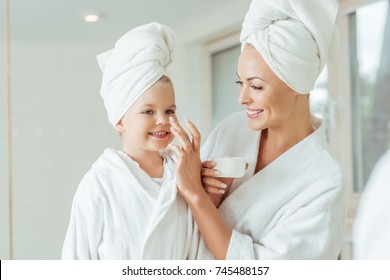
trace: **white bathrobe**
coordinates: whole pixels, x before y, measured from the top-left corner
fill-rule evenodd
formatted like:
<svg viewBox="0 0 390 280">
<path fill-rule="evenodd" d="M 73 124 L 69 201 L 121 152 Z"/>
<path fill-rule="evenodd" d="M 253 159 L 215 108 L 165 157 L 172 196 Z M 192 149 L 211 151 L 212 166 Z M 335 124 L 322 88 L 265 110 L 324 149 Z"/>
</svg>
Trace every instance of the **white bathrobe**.
<svg viewBox="0 0 390 280">
<path fill-rule="evenodd" d="M 253 175 L 256 164 L 260 137 L 260 132 L 253 131 L 248 127 L 247 118 L 243 111 L 228 117 L 213 131 L 202 148 L 202 160 L 210 159 L 214 156 L 243 156 L 249 164 L 249 168 L 243 178 L 236 179 L 228 196 L 219 208 L 219 212 L 225 221 L 233 231 L 227 254 L 227 259 L 336 259 L 341 249 L 345 216 L 345 190 L 341 184 L 341 173 L 338 165 L 329 154 L 326 142 L 325 129 L 318 119 L 313 118 L 313 126 L 316 131 L 291 148 L 258 173 Z M 198 258 L 203 259 L 213 258 L 202 239 L 200 243 Z"/>
<path fill-rule="evenodd" d="M 183 198 L 177 193 L 176 182 L 174 175 L 174 163 L 171 152 L 167 150 L 161 153 L 164 160 L 164 174 L 169 178 L 164 178 L 161 186 L 143 171 L 136 162 L 129 158 L 125 160 L 121 154 L 113 149 L 106 149 L 81 181 L 74 198 L 71 213 L 70 222 L 63 247 L 62 259 L 181 259 L 194 258 L 197 242 L 197 229 L 193 221 L 192 215 Z"/>
<path fill-rule="evenodd" d="M 382 259 L 390 260 L 390 209 L 389 205 L 390 193 L 390 149 L 378 161 L 373 169 L 361 198 L 354 225 L 353 232 L 353 255 L 354 259 L 366 259 L 377 260 Z"/>
</svg>

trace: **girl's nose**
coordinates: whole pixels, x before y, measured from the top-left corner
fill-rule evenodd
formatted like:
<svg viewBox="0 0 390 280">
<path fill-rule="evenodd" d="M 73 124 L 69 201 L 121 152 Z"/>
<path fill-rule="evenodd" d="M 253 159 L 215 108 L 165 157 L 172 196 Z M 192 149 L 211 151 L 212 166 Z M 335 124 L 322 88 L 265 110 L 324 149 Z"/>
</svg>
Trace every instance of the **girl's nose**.
<svg viewBox="0 0 390 280">
<path fill-rule="evenodd" d="M 164 125 L 170 122 L 169 121 L 169 120 L 167 115 L 165 114 L 160 114 L 159 116 L 158 114 L 156 121 L 156 125 Z"/>
</svg>

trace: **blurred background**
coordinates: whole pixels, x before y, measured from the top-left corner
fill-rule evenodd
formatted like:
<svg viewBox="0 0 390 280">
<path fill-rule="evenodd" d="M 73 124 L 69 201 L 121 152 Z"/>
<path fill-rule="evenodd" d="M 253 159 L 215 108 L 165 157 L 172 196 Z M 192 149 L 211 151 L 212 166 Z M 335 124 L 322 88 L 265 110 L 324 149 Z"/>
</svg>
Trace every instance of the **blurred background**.
<svg viewBox="0 0 390 280">
<path fill-rule="evenodd" d="M 100 94 L 101 73 L 96 60 L 96 55 L 111 48 L 119 37 L 132 28 L 155 20 L 169 26 L 177 33 L 177 47 L 174 61 L 169 69 L 175 86 L 179 118 L 189 118 L 199 127 L 204 140 L 215 125 L 223 118 L 231 113 L 243 109 L 237 104 L 236 65 L 240 51 L 239 34 L 244 16 L 251 0 L 151 0 L 137 1 L 115 0 L 38 0 L 32 1 L 0 0 L 0 259 L 59 259 L 69 219 L 72 198 L 81 178 L 106 147 L 120 147 L 119 137 L 108 122 Z M 328 140 L 333 155 L 342 167 L 344 183 L 348 190 L 348 213 L 341 259 L 350 259 L 352 250 L 351 231 L 360 195 L 374 164 L 390 145 L 390 45 L 389 0 L 340 0 L 340 11 L 337 23 L 340 34 L 339 46 L 333 59 L 328 62 L 310 98 L 312 112 L 324 119 L 328 126 Z"/>
</svg>

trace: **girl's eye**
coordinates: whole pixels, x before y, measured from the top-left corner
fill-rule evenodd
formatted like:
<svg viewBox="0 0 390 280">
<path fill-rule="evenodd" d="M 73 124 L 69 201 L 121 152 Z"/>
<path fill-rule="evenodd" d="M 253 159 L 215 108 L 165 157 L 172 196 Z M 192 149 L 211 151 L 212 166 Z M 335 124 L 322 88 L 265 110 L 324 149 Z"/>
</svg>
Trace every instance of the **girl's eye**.
<svg viewBox="0 0 390 280">
<path fill-rule="evenodd" d="M 170 109 L 166 111 L 166 114 L 175 114 L 175 111 L 171 109 Z"/>
<path fill-rule="evenodd" d="M 264 88 L 262 86 L 258 87 L 253 85 L 251 85 L 251 89 L 252 88 L 256 90 L 261 90 Z"/>
<path fill-rule="evenodd" d="M 234 82 L 240 86 L 242 86 L 243 82 L 242 84 L 242 81 L 236 81 Z"/>
<path fill-rule="evenodd" d="M 152 115 L 154 113 L 153 110 L 146 110 L 141 113 L 148 115 Z"/>
</svg>

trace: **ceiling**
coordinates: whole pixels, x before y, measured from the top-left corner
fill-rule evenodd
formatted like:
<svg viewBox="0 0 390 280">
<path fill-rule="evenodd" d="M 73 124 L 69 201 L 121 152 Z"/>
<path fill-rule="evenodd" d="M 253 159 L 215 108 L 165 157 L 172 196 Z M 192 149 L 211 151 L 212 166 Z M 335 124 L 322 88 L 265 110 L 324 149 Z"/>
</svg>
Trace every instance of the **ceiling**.
<svg viewBox="0 0 390 280">
<path fill-rule="evenodd" d="M 175 29 L 190 25 L 192 21 L 211 16 L 216 11 L 242 0 L 137 0 L 36 0 L 30 1 L 10 0 L 11 30 L 11 40 L 16 41 L 39 42 L 43 41 L 58 42 L 100 42 L 104 40 L 112 41 L 133 27 L 153 21 L 163 23 Z M 102 19 L 96 23 L 87 23 L 83 21 L 82 14 L 88 11 L 96 11 L 102 14 Z M 0 0 L 1 26 L 4 22 L 5 0 Z M 0 32 L 0 40 L 4 40 L 4 27 Z"/>
</svg>

